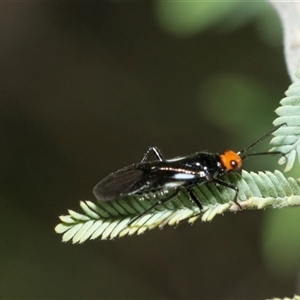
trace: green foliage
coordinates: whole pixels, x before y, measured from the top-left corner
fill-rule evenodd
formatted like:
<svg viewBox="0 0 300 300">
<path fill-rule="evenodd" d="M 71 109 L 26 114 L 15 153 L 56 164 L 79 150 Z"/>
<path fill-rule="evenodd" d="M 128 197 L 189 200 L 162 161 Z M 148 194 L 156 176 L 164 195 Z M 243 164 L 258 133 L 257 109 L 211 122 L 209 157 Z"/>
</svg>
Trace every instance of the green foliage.
<svg viewBox="0 0 300 300">
<path fill-rule="evenodd" d="M 274 133 L 275 137 L 271 141 L 271 143 L 274 147 L 269 151 L 280 151 L 286 154 L 287 161 L 285 171 L 289 171 L 292 167 L 297 156 L 299 161 L 300 161 L 300 97 L 300 83 L 298 82 L 291 85 L 286 93 L 286 97 L 280 101 L 281 107 L 277 108 L 275 112 L 280 116 L 272 123 L 275 125 L 286 123 L 287 125 L 280 128 Z M 279 162 L 281 164 L 285 163 L 285 159 L 281 158 Z"/>
<path fill-rule="evenodd" d="M 90 201 L 81 201 L 80 204 L 83 213 L 78 213 L 69 209 L 69 215 L 60 217 L 62 223 L 56 226 L 55 230 L 59 233 L 64 233 L 63 237 L 63 241 L 68 241 L 72 239 L 73 243 L 81 243 L 88 239 L 94 239 L 99 237 L 102 239 L 111 239 L 127 235 L 140 234 L 147 230 L 155 228 L 162 228 L 166 225 L 176 226 L 183 221 L 188 221 L 192 223 L 201 216 L 202 221 L 210 221 L 218 214 L 222 214 L 227 211 L 237 212 L 239 208 L 232 200 L 234 196 L 234 191 L 222 187 L 218 187 L 214 184 L 196 186 L 193 190 L 196 196 L 200 198 L 203 206 L 203 211 L 199 215 L 199 209 L 190 200 L 185 190 L 181 192 L 173 200 L 166 204 L 158 206 L 155 210 L 150 212 L 128 225 L 132 219 L 138 216 L 156 201 L 156 196 L 145 201 L 139 197 L 133 196 L 118 200 L 109 202 L 99 201 L 97 205 Z M 249 173 L 243 170 L 241 175 L 234 173 L 229 174 L 224 180 L 236 184 L 240 190 L 239 195 L 239 202 L 243 210 L 264 209 L 269 207 L 274 208 L 279 208 L 295 206 L 300 206 L 300 183 L 292 178 L 285 178 L 281 172 L 277 171 L 273 173 L 269 172 Z"/>
<path fill-rule="evenodd" d="M 292 298 L 285 297 L 283 298 L 277 298 L 267 299 L 270 300 L 300 300 L 300 296 L 298 295 L 294 295 L 294 297 Z"/>
<path fill-rule="evenodd" d="M 180 36 L 190 36 L 214 24 L 222 19 L 234 9 L 241 6 L 240 4 L 235 2 L 222 1 L 217 3 L 205 2 L 177 1 L 160 1 L 156 3 L 157 20 L 161 27 L 168 32 Z"/>
<path fill-rule="evenodd" d="M 230 1 L 222 0 L 218 1 L 158 1 L 154 3 L 157 22 L 160 27 L 169 34 L 182 38 L 187 37 L 191 37 L 200 32 L 216 26 L 221 31 L 227 31 L 235 29 L 255 20 L 257 20 L 257 26 L 258 30 L 261 34 L 264 41 L 270 41 L 276 45 L 281 39 L 281 28 L 279 25 L 278 19 L 275 13 L 268 4 L 264 2 Z"/>
</svg>

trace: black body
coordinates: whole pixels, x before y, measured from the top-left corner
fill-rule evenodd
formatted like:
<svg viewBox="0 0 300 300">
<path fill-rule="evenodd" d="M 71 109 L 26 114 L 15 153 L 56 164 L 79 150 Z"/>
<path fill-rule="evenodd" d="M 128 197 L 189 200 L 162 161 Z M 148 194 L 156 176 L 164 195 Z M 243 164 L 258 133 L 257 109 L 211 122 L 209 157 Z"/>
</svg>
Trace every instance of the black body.
<svg viewBox="0 0 300 300">
<path fill-rule="evenodd" d="M 204 182 L 206 183 L 226 174 L 226 170 L 221 163 L 219 154 L 214 154 L 203 152 L 198 153 L 185 157 L 177 158 L 169 160 L 160 160 L 148 162 L 143 162 L 125 167 L 109 175 L 101 181 L 95 186 L 93 191 L 96 197 L 101 200 L 109 201 L 134 194 L 142 194 L 150 192 L 154 192 L 163 189 L 177 189 L 181 187 L 187 187 Z"/>
<path fill-rule="evenodd" d="M 200 213 L 203 208 L 199 199 L 195 196 L 190 188 L 195 184 L 213 182 L 218 184 L 235 190 L 236 194 L 233 201 L 240 207 L 236 200 L 238 193 L 238 188 L 234 185 L 224 181 L 219 178 L 228 173 L 228 169 L 222 164 L 221 155 L 204 152 L 200 152 L 184 157 L 180 157 L 168 160 L 164 160 L 158 148 L 154 147 L 150 147 L 144 156 L 140 163 L 131 165 L 112 173 L 102 180 L 94 187 L 93 192 L 97 199 L 104 201 L 110 201 L 135 194 L 143 195 L 160 191 L 167 192 L 165 197 L 158 199 L 156 203 L 146 210 L 140 215 L 132 219 L 129 224 L 133 223 L 137 218 L 141 217 L 159 205 L 164 203 L 170 200 L 177 195 L 180 190 L 184 187 L 186 188 L 190 198 L 197 206 Z M 158 160 L 146 162 L 148 155 L 152 151 L 157 156 Z"/>
</svg>

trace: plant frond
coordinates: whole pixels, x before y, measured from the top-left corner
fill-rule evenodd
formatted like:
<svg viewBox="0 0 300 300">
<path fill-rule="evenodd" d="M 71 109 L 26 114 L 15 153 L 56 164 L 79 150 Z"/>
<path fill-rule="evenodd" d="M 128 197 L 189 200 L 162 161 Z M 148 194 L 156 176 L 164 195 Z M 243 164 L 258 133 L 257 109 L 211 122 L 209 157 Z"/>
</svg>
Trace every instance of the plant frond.
<svg viewBox="0 0 300 300">
<path fill-rule="evenodd" d="M 55 231 L 63 235 L 63 241 L 67 241 L 72 240 L 73 243 L 82 243 L 88 239 L 112 239 L 126 235 L 139 234 L 151 229 L 158 228 L 162 228 L 166 225 L 176 226 L 183 221 L 187 221 L 192 224 L 198 217 L 203 221 L 210 221 L 217 215 L 228 211 L 235 212 L 241 210 L 233 201 L 235 193 L 232 189 L 217 186 L 211 182 L 205 185 L 199 184 L 193 188 L 193 193 L 200 199 L 204 210 L 200 212 L 198 208 L 190 199 L 186 190 L 180 191 L 178 195 L 166 203 L 158 206 L 150 212 L 142 216 L 129 225 L 130 221 L 137 217 L 156 202 L 160 195 L 151 195 L 149 198 L 145 196 L 132 196 L 122 199 L 108 202 L 100 201 L 96 204 L 90 201 L 80 201 L 82 213 L 75 212 L 69 209 L 69 215 L 59 217 L 62 222 L 55 227 Z M 260 173 L 248 172 L 243 170 L 241 175 L 237 173 L 231 173 L 223 179 L 234 184 L 239 188 L 238 201 L 243 210 L 250 210 L 270 208 L 279 208 L 296 206 L 300 206 L 300 186 L 299 182 L 292 178 L 286 178 L 280 171 L 270 172 L 258 172 Z"/>
<path fill-rule="evenodd" d="M 269 300 L 300 300 L 300 296 L 298 295 L 294 295 L 294 297 L 292 298 L 285 297 L 283 298 L 278 298 L 266 299 Z"/>
<path fill-rule="evenodd" d="M 274 147 L 269 151 L 281 151 L 286 156 L 279 159 L 279 164 L 283 164 L 286 162 L 285 172 L 290 170 L 293 166 L 297 156 L 299 163 L 300 161 L 300 82 L 297 82 L 290 85 L 288 89 L 285 93 L 287 97 L 283 98 L 280 102 L 281 106 L 275 110 L 279 117 L 273 122 L 274 126 L 281 124 L 286 123 L 286 126 L 281 126 L 278 130 L 274 132 L 274 136 L 270 143 Z"/>
</svg>

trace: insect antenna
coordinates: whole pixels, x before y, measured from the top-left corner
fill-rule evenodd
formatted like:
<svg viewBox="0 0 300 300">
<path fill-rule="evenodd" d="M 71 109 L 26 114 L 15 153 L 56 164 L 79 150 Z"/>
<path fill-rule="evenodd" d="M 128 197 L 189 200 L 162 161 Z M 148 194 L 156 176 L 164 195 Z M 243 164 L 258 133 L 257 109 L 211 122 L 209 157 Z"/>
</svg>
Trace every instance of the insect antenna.
<svg viewBox="0 0 300 300">
<path fill-rule="evenodd" d="M 251 144 L 247 147 L 242 149 L 242 150 L 236 153 L 243 159 L 249 156 L 263 155 L 278 154 L 285 156 L 282 152 L 278 151 L 270 152 L 264 152 L 256 153 L 246 154 L 246 152 L 259 143 L 264 140 L 268 137 L 279 128 L 284 125 L 288 125 L 285 123 L 278 125 L 273 127 L 270 131 L 265 134 L 253 143 Z"/>
<path fill-rule="evenodd" d="M 247 153 L 242 156 L 241 157 L 242 160 L 250 156 L 255 156 L 270 155 L 281 155 L 285 157 L 286 159 L 286 155 L 280 151 L 275 151 L 271 152 L 263 152 L 253 153 L 247 154 Z"/>
</svg>

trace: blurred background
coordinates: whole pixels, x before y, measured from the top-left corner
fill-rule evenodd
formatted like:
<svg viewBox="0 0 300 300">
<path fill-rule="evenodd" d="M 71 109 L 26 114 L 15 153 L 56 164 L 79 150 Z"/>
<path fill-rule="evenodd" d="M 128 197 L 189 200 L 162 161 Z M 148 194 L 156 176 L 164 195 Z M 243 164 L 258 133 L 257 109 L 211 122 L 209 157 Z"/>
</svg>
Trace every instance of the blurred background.
<svg viewBox="0 0 300 300">
<path fill-rule="evenodd" d="M 276 116 L 274 112 L 290 83 L 284 62 L 281 26 L 275 11 L 268 3 L 157 2 L 13 3 L 0 3 L 0 84 L 1 88 L 0 113 L 0 167 L 1 189 L 0 298 L 105 299 L 255 299 L 290 296 L 297 292 L 297 273 L 300 265 L 299 210 L 244 212 L 216 217 L 212 223 L 200 223 L 150 231 L 140 236 L 125 237 L 111 241 L 87 241 L 80 246 L 61 242 L 61 236 L 53 232 L 59 215 L 66 214 L 68 208 L 79 211 L 79 200 L 95 200 L 91 189 L 102 178 L 114 170 L 140 160 L 149 145 L 157 145 L 166 157 L 189 154 L 201 150 L 221 152 L 228 148 L 238 150 L 248 145 L 271 128 Z M 274 157 L 248 159 L 243 166 L 247 170 L 282 170 Z M 265 151 L 270 148 L 267 141 L 254 149 Z"/>
</svg>

